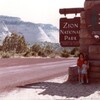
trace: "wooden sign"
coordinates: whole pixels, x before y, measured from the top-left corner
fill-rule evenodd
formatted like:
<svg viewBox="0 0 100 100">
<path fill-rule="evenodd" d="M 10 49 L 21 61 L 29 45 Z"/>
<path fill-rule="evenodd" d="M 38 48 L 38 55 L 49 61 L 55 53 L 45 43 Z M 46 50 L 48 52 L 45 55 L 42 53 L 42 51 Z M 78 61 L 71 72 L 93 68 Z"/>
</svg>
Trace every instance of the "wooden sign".
<svg viewBox="0 0 100 100">
<path fill-rule="evenodd" d="M 80 23 L 80 17 L 76 17 L 72 19 L 62 18 L 60 20 L 60 27 L 59 31 L 60 35 L 60 43 L 62 47 L 74 47 L 79 46 L 79 37 Z"/>
</svg>

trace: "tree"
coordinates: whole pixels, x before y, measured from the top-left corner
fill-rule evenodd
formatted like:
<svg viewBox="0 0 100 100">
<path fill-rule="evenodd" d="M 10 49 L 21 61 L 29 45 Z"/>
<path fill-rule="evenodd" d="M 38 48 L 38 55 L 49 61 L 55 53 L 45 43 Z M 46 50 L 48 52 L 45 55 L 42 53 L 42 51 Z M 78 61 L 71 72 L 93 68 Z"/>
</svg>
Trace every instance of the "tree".
<svg viewBox="0 0 100 100">
<path fill-rule="evenodd" d="M 32 52 L 36 55 L 44 57 L 46 57 L 53 53 L 53 49 L 52 46 L 51 46 L 48 44 L 44 46 L 40 46 L 40 44 L 34 44 L 31 48 Z"/>
<path fill-rule="evenodd" d="M 4 39 L 3 44 L 3 51 L 7 52 L 12 51 L 16 52 L 17 53 L 21 53 L 26 51 L 27 49 L 27 45 L 23 36 L 21 36 L 15 33 L 12 33 L 11 36 L 8 36 Z"/>
<path fill-rule="evenodd" d="M 47 56 L 53 53 L 53 49 L 52 46 L 51 46 L 48 44 L 47 44 L 44 49 L 45 55 Z"/>
<path fill-rule="evenodd" d="M 34 44 L 31 48 L 31 50 L 37 53 L 41 50 L 41 46 L 38 44 Z"/>
</svg>

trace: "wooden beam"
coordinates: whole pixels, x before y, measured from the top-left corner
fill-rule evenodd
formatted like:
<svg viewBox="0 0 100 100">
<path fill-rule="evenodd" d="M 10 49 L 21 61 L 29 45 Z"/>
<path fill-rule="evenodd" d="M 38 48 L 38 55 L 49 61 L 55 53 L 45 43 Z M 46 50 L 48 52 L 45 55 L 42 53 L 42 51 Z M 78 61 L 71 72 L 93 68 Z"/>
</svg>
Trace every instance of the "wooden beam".
<svg viewBox="0 0 100 100">
<path fill-rule="evenodd" d="M 63 8 L 65 9 L 60 9 L 59 12 L 61 14 L 76 14 L 81 12 L 84 11 L 84 8 Z"/>
</svg>

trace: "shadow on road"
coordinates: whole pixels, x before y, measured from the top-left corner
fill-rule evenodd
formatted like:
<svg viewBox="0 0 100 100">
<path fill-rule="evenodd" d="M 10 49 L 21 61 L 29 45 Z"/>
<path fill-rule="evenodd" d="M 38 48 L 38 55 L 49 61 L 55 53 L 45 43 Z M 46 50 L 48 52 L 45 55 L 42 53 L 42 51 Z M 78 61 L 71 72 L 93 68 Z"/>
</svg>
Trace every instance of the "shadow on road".
<svg viewBox="0 0 100 100">
<path fill-rule="evenodd" d="M 54 96 L 55 95 L 60 96 L 64 96 L 68 98 L 72 97 L 77 98 L 81 97 L 82 96 L 86 97 L 87 96 L 91 95 L 92 94 L 96 91 L 100 91 L 100 84 L 85 84 L 71 83 L 67 82 L 63 83 L 59 83 L 47 82 L 41 82 L 43 83 L 33 84 L 32 84 L 21 87 L 20 88 L 36 89 L 44 89 L 46 90 L 40 93 L 39 94 L 39 95 L 43 94 L 41 95 L 49 95 Z"/>
</svg>

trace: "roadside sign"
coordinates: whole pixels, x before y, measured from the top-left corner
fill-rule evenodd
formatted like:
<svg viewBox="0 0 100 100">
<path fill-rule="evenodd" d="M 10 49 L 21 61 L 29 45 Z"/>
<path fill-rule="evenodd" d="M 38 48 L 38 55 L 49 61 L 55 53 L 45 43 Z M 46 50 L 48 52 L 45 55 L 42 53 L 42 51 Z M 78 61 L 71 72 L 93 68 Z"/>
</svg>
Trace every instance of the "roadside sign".
<svg viewBox="0 0 100 100">
<path fill-rule="evenodd" d="M 79 44 L 79 38 L 80 24 L 80 17 L 76 17 L 72 19 L 62 18 L 60 20 L 60 26 L 59 30 L 60 38 L 60 43 L 62 47 L 76 47 L 77 46 L 78 48 Z"/>
</svg>

